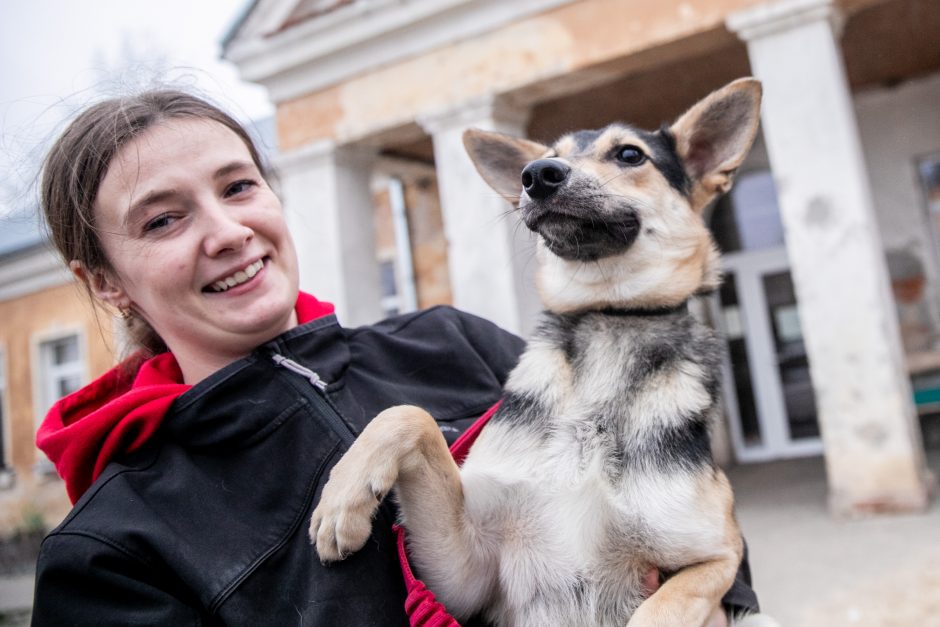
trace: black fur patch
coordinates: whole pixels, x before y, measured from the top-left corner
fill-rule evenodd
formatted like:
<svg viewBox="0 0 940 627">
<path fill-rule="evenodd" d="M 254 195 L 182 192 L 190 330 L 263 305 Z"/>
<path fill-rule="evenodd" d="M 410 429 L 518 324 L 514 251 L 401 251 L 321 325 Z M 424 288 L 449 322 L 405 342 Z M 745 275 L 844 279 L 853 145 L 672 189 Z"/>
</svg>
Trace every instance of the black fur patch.
<svg viewBox="0 0 940 627">
<path fill-rule="evenodd" d="M 653 154 L 649 155 L 651 161 L 673 188 L 686 196 L 690 194 L 691 182 L 682 161 L 677 151 L 675 138 L 668 126 L 664 125 L 657 132 L 637 131 L 650 148 Z"/>
<path fill-rule="evenodd" d="M 600 129 L 598 130 L 581 130 L 574 132 L 569 135 L 573 140 L 579 152 L 586 152 L 591 146 L 603 133 L 607 129 Z"/>
<path fill-rule="evenodd" d="M 712 464 L 710 438 L 707 417 L 699 416 L 678 426 L 662 427 L 657 433 L 657 437 L 647 440 L 642 447 L 636 452 L 637 460 L 647 467 L 666 469 L 675 469 L 696 470 L 703 466 Z"/>
<path fill-rule="evenodd" d="M 652 376 L 664 370 L 667 366 L 672 365 L 681 357 L 680 347 L 666 342 L 643 346 L 639 351 L 637 351 L 635 367 L 636 370 L 646 373 L 647 377 Z"/>
<path fill-rule="evenodd" d="M 547 410 L 537 397 L 531 395 L 505 391 L 500 407 L 490 420 L 494 422 L 508 422 L 514 425 L 526 425 L 538 431 L 543 429 L 547 432 L 549 424 Z"/>
<path fill-rule="evenodd" d="M 546 340 L 551 344 L 561 348 L 570 363 L 574 363 L 578 356 L 579 349 L 575 340 L 575 334 L 582 315 L 576 314 L 560 314 L 544 311 L 536 330 L 535 335 Z"/>
</svg>

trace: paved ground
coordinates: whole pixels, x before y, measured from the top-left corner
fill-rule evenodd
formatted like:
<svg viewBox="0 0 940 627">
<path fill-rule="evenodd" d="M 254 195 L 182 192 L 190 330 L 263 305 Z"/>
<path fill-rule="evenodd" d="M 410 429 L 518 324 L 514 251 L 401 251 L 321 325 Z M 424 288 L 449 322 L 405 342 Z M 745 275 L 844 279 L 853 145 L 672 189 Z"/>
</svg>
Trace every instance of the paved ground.
<svg viewBox="0 0 940 627">
<path fill-rule="evenodd" d="M 748 541 L 754 582 L 764 611 L 777 619 L 783 627 L 888 627 L 895 626 L 940 627 L 940 503 L 936 498 L 927 513 L 920 515 L 886 516 L 854 521 L 836 520 L 827 513 L 825 473 L 821 458 L 736 467 L 728 473 L 735 488 L 739 522 Z M 928 464 L 940 476 L 940 449 L 932 449 L 928 456 Z"/>
<path fill-rule="evenodd" d="M 9 578 L 5 577 L 0 578 L 0 627 L 16 627 L 28 625 L 29 613 L 32 604 L 33 588 L 33 577 L 29 575 Z"/>
<path fill-rule="evenodd" d="M 754 581 L 764 612 L 776 618 L 782 627 L 940 627 L 940 500 L 935 499 L 927 514 L 883 517 L 845 522 L 831 518 L 826 507 L 825 473 L 821 458 L 736 467 L 729 472 L 737 497 L 738 518 L 749 544 Z M 0 578 L 0 626 L 25 625 L 32 598 L 32 577 Z M 940 476 L 940 449 L 931 449 L 928 459 L 932 470 Z"/>
</svg>

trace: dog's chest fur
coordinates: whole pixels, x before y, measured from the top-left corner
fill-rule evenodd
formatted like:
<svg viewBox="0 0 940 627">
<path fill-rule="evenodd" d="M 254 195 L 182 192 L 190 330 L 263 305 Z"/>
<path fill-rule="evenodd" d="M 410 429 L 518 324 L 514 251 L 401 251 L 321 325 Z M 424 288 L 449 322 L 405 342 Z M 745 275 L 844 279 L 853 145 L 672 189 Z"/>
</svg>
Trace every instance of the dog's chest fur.
<svg viewBox="0 0 940 627">
<path fill-rule="evenodd" d="M 675 569 L 688 564 L 700 547 L 718 545 L 724 518 L 701 495 L 699 480 L 712 472 L 708 425 L 717 404 L 722 342 L 683 310 L 646 314 L 627 313 L 545 314 L 527 349 L 507 383 L 502 406 L 472 448 L 463 468 L 467 516 L 497 557 L 500 584 L 491 608 L 502 624 L 623 624 L 642 599 L 641 577 L 651 565 Z"/>
</svg>

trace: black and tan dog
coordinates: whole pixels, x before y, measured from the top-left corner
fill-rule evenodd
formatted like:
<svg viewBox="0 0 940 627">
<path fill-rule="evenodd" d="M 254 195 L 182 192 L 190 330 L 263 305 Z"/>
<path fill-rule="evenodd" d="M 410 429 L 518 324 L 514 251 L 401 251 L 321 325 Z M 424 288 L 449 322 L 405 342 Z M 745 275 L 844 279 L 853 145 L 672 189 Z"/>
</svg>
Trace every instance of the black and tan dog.
<svg viewBox="0 0 940 627">
<path fill-rule="evenodd" d="M 415 565 L 436 597 L 458 618 L 480 614 L 501 626 L 647 625 L 696 626 L 705 623 L 733 582 L 743 552 L 729 483 L 710 457 L 709 424 L 718 413 L 722 340 L 688 313 L 685 303 L 695 294 L 715 289 L 720 279 L 717 250 L 700 214 L 710 201 L 730 188 L 733 175 L 752 144 L 758 125 L 761 88 L 756 80 L 740 79 L 709 95 L 669 126 L 652 133 L 621 125 L 566 135 L 552 146 L 475 130 L 465 133 L 465 146 L 485 180 L 501 194 L 518 198 L 518 211 L 527 227 L 539 235 L 538 288 L 546 310 L 505 388 L 503 404 L 476 441 L 461 469 L 456 465 L 433 418 L 418 407 L 396 407 L 381 413 L 365 430 L 333 470 L 312 519 L 311 534 L 322 561 L 337 560 L 365 545 L 379 499 L 395 486 Z M 647 599 L 642 578 L 653 569 L 676 573 Z"/>
</svg>

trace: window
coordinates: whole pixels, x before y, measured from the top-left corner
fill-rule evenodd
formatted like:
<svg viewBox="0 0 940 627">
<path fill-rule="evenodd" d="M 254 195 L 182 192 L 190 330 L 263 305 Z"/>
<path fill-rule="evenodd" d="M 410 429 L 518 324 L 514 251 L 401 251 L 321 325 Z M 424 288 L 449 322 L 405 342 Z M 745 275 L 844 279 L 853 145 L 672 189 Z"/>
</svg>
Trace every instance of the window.
<svg viewBox="0 0 940 627">
<path fill-rule="evenodd" d="M 723 197 L 716 203 L 711 217 L 710 224 L 717 243 L 723 253 L 730 253 L 776 247 L 784 245 L 784 235 L 777 202 L 777 194 L 772 175 L 769 171 L 759 171 L 741 175 L 729 194 Z"/>
<path fill-rule="evenodd" d="M 383 312 L 385 316 L 393 316 L 398 314 L 400 310 L 400 299 L 398 293 L 396 277 L 396 270 L 394 261 L 382 261 L 379 266 L 380 271 L 381 293 L 381 304 Z"/>
<path fill-rule="evenodd" d="M 43 377 L 43 405 L 46 410 L 59 399 L 77 390 L 82 384 L 84 366 L 80 357 L 78 335 L 71 335 L 42 343 L 40 349 Z"/>
<path fill-rule="evenodd" d="M 925 202 L 931 235 L 938 257 L 940 257 L 940 151 L 926 156 L 920 157 L 917 161 L 917 168 L 920 180 L 921 188 Z"/>
<path fill-rule="evenodd" d="M 919 159 L 918 168 L 923 189 L 926 197 L 928 208 L 931 214 L 935 216 L 940 213 L 940 152 Z"/>
<path fill-rule="evenodd" d="M 85 380 L 85 366 L 80 347 L 80 339 L 78 334 L 71 334 L 40 342 L 39 347 L 39 404 L 36 416 L 36 427 L 40 424 L 49 408 L 59 399 L 79 389 Z M 43 456 L 36 465 L 36 469 L 41 472 L 49 472 L 53 470 L 51 463 Z"/>
</svg>

